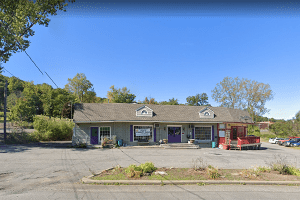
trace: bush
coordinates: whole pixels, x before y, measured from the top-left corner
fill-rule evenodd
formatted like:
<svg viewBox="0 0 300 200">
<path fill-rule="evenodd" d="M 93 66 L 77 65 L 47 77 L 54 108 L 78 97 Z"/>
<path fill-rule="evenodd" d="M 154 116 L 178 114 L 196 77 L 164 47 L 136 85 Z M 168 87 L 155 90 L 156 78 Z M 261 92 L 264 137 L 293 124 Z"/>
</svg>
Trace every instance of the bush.
<svg viewBox="0 0 300 200">
<path fill-rule="evenodd" d="M 140 165 L 139 167 L 141 168 L 143 173 L 150 173 L 156 170 L 157 169 L 152 162 L 147 162 L 145 163 Z"/>
<path fill-rule="evenodd" d="M 254 125 L 248 125 L 247 129 L 248 128 L 247 134 L 250 135 L 260 136 L 258 137 L 262 136 L 261 135 L 259 127 L 258 127 Z"/>
<path fill-rule="evenodd" d="M 129 178 L 135 177 L 133 178 L 139 178 L 142 174 L 143 173 L 150 173 L 156 170 L 157 169 L 152 162 L 147 162 L 143 164 L 142 164 L 139 166 L 137 166 L 133 164 L 126 168 L 125 171 L 125 172 Z"/>
<path fill-rule="evenodd" d="M 135 177 L 133 178 L 139 178 L 141 175 L 141 171 L 142 171 L 141 167 L 137 167 L 137 166 L 133 164 L 131 165 L 125 169 L 125 172 L 129 178 Z"/>
<path fill-rule="evenodd" d="M 268 163 L 272 170 L 277 171 L 279 171 L 280 174 L 284 174 L 300 176 L 300 170 L 295 167 L 291 164 L 287 162 L 286 157 L 287 156 L 283 157 L 279 155 L 274 155 L 274 160 L 272 162 Z"/>
<path fill-rule="evenodd" d="M 218 168 L 212 167 L 214 166 L 209 165 L 207 168 L 207 172 L 210 178 L 215 179 L 220 177 L 220 174 L 218 172 Z"/>
<path fill-rule="evenodd" d="M 74 125 L 72 121 L 68 119 L 50 118 L 43 116 L 35 116 L 34 119 L 33 125 L 35 130 L 37 130 L 38 131 L 34 132 L 34 136 L 39 140 L 50 141 L 58 141 L 71 140 L 72 138 L 72 132 Z"/>
<path fill-rule="evenodd" d="M 14 131 L 11 133 L 7 134 L 7 138 L 6 143 L 9 144 L 22 144 L 38 142 L 38 141 L 31 133 L 27 133 L 23 132 Z"/>
</svg>

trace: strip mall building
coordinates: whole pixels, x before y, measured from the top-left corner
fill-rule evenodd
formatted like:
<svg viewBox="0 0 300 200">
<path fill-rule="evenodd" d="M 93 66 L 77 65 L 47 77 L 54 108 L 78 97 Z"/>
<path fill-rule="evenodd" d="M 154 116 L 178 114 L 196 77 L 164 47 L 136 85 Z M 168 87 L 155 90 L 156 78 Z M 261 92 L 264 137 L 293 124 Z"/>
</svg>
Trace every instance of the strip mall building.
<svg viewBox="0 0 300 200">
<path fill-rule="evenodd" d="M 153 105 L 117 103 L 106 104 L 94 103 L 84 103 L 82 104 L 76 104 L 74 110 L 74 120 L 75 126 L 73 134 L 73 145 L 80 143 L 93 144 L 101 144 L 101 138 L 116 135 L 117 140 L 123 140 L 123 144 L 132 145 L 138 145 L 138 141 L 149 142 L 149 145 L 157 144 L 161 140 L 168 139 L 168 143 L 187 143 L 189 139 L 195 139 L 195 144 L 199 144 L 200 147 L 211 147 L 212 141 L 219 145 L 225 144 L 227 139 L 233 141 L 247 136 L 247 125 L 253 122 L 247 111 L 222 107 L 190 106 L 168 105 Z"/>
</svg>

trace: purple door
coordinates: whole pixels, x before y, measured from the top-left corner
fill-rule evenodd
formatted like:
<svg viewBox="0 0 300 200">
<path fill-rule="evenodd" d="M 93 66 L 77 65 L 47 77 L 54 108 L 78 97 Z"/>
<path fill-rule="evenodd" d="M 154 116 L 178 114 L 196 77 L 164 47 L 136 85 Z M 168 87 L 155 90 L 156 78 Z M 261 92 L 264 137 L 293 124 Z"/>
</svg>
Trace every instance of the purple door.
<svg viewBox="0 0 300 200">
<path fill-rule="evenodd" d="M 98 144 L 99 138 L 98 131 L 98 127 L 91 127 L 91 138 L 90 143 L 93 144 Z"/>
<path fill-rule="evenodd" d="M 181 143 L 181 127 L 168 127 L 168 143 Z"/>
</svg>

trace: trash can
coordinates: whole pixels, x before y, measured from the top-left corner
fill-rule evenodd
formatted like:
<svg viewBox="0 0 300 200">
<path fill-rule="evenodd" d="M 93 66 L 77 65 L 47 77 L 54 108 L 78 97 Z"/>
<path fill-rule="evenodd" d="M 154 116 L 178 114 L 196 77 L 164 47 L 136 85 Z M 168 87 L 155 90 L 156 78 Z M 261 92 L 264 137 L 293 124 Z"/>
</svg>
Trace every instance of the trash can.
<svg viewBox="0 0 300 200">
<path fill-rule="evenodd" d="M 123 142 L 122 139 L 120 140 L 118 140 L 118 146 L 123 146 Z"/>
<path fill-rule="evenodd" d="M 215 148 L 215 144 L 217 143 L 213 142 L 212 143 L 212 148 Z"/>
</svg>

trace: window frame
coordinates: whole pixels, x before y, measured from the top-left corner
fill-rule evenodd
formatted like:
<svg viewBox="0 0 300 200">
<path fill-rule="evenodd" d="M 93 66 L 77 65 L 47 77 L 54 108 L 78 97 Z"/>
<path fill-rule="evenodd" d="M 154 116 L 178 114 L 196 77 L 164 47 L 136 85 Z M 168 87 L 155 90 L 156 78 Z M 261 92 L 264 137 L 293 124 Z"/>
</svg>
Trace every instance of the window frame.
<svg viewBox="0 0 300 200">
<path fill-rule="evenodd" d="M 197 139 L 199 141 L 213 141 L 212 138 L 212 125 L 197 125 L 199 126 L 195 126 L 194 129 L 194 138 L 196 139 L 196 128 L 205 127 L 210 127 L 211 130 L 210 133 L 211 131 L 210 136 L 210 140 L 203 140 Z"/>
<path fill-rule="evenodd" d="M 147 109 L 146 111 L 145 109 L 141 111 L 141 115 L 147 115 L 148 114 Z"/>
<path fill-rule="evenodd" d="M 133 125 L 133 142 L 138 142 L 138 140 L 134 140 L 136 139 L 134 138 L 138 136 L 135 136 L 135 127 L 139 127 L 143 126 L 152 127 L 151 136 L 151 140 L 147 140 L 150 142 L 153 142 L 154 140 L 154 132 L 153 125 Z"/>
<path fill-rule="evenodd" d="M 101 134 L 100 129 L 104 127 L 109 127 L 110 128 L 109 133 L 110 131 L 109 139 L 111 139 L 111 126 L 99 126 L 98 129 L 99 127 L 98 136 L 99 143 L 101 143 Z"/>
</svg>

